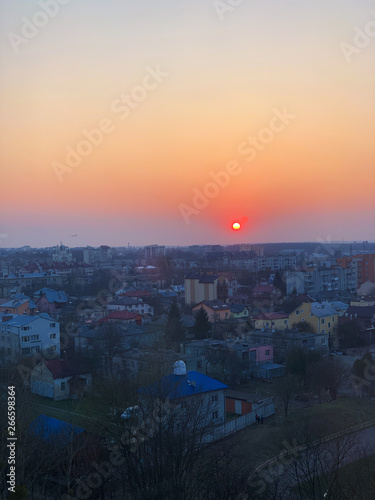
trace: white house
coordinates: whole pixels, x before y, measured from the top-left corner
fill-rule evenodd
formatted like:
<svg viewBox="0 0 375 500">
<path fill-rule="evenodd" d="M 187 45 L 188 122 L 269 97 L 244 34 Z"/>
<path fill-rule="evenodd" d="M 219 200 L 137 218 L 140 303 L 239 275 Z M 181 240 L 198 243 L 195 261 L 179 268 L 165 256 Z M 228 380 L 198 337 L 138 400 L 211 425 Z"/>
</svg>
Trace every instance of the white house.
<svg viewBox="0 0 375 500">
<path fill-rule="evenodd" d="M 30 378 L 31 392 L 43 396 L 52 398 L 55 400 L 61 400 L 70 398 L 75 399 L 83 396 L 85 392 L 92 384 L 92 376 L 86 368 L 77 366 L 68 361 L 57 358 L 52 360 L 40 363 L 34 367 Z"/>
<path fill-rule="evenodd" d="M 4 358 L 8 361 L 14 361 L 20 356 L 25 356 L 37 353 L 44 353 L 50 356 L 54 354 L 59 355 L 60 351 L 60 332 L 59 323 L 51 318 L 48 314 L 45 313 L 33 316 L 25 315 L 2 315 L 0 326 L 0 351 L 4 353 Z"/>
<path fill-rule="evenodd" d="M 143 315 L 148 314 L 153 316 L 154 312 L 153 307 L 142 301 L 142 299 L 137 299 L 130 297 L 125 296 L 113 301 L 107 305 L 107 309 L 111 311 L 119 311 L 126 310 L 130 312 L 137 312 Z"/>
</svg>

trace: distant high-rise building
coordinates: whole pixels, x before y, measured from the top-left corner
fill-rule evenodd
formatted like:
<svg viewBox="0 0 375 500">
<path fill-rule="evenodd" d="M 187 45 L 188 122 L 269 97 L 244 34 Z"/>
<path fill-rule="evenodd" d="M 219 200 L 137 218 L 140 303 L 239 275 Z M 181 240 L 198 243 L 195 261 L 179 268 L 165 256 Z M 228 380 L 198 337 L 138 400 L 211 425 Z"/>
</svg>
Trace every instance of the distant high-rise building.
<svg viewBox="0 0 375 500">
<path fill-rule="evenodd" d="M 153 259 L 161 256 L 165 256 L 165 246 L 153 245 L 149 245 L 144 247 L 145 257 L 148 261 L 148 259 Z"/>
<path fill-rule="evenodd" d="M 73 258 L 71 250 L 67 247 L 62 244 L 60 244 L 60 245 L 53 248 L 52 251 L 52 261 L 54 262 L 58 262 L 62 263 L 63 262 L 67 263 L 73 261 Z"/>
<path fill-rule="evenodd" d="M 240 251 L 243 252 L 251 252 L 255 253 L 256 256 L 260 256 L 260 257 L 264 255 L 264 251 L 263 247 L 255 245 L 247 244 L 241 244 L 240 247 Z"/>
<path fill-rule="evenodd" d="M 373 253 L 371 254 L 360 254 L 352 255 L 348 257 L 340 257 L 336 260 L 338 265 L 345 269 L 353 265 L 356 267 L 357 277 L 357 289 L 364 283 L 368 281 L 373 282 L 375 281 L 375 254 Z"/>
</svg>

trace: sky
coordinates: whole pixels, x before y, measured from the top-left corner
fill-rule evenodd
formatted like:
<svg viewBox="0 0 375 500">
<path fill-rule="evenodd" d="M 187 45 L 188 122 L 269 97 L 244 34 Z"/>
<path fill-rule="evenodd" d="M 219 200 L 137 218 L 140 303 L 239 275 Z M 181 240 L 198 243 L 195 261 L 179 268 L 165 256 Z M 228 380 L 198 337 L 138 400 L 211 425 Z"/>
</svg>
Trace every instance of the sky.
<svg viewBox="0 0 375 500">
<path fill-rule="evenodd" d="M 169 245 L 255 243 L 301 241 L 374 240 L 375 194 L 375 0 L 178 0 L 139 0 L 132 2 L 121 0 L 0 0 L 0 166 L 0 247 L 68 245 L 77 246 L 108 244 L 112 246 L 158 244 Z M 240 231 L 232 231 L 231 223 L 242 222 Z"/>
</svg>

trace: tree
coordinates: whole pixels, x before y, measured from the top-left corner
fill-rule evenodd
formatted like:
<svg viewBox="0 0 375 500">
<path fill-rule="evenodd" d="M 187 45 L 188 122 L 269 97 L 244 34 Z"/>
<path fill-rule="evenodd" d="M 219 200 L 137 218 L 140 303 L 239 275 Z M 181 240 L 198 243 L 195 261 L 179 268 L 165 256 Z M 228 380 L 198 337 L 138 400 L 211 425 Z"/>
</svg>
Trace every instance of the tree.
<svg viewBox="0 0 375 500">
<path fill-rule="evenodd" d="M 360 347 L 364 345 L 364 340 L 361 336 L 361 330 L 362 332 L 361 323 L 356 319 L 355 319 L 348 322 L 338 326 L 338 330 L 339 342 L 340 348 L 347 349 L 353 347 Z"/>
<path fill-rule="evenodd" d="M 346 366 L 342 359 L 335 357 L 331 356 L 326 358 L 324 364 L 323 362 L 322 368 L 324 376 L 325 386 L 327 390 L 329 390 L 332 400 L 337 400 L 338 391 L 341 386 L 348 375 L 348 371 Z"/>
<path fill-rule="evenodd" d="M 278 269 L 275 274 L 275 277 L 273 283 L 274 287 L 279 289 L 285 297 L 286 293 L 286 282 L 285 277 Z"/>
<path fill-rule="evenodd" d="M 194 334 L 196 339 L 202 339 L 207 338 L 211 330 L 212 326 L 210 322 L 206 311 L 205 311 L 202 306 L 195 315 Z"/>
<path fill-rule="evenodd" d="M 288 414 L 289 405 L 291 398 L 295 392 L 297 387 L 296 379 L 295 375 L 289 373 L 278 379 L 276 385 L 278 394 L 282 400 L 284 407 L 284 411 L 286 417 Z"/>
<path fill-rule="evenodd" d="M 185 336 L 185 329 L 182 324 L 181 314 L 176 300 L 174 300 L 171 305 L 169 311 L 167 320 L 166 331 L 166 339 L 167 345 L 172 346 L 184 340 Z"/>
<path fill-rule="evenodd" d="M 375 363 L 370 353 L 368 351 L 361 359 L 357 359 L 353 364 L 351 371 L 351 381 L 356 390 L 357 394 L 362 398 L 363 388 L 367 393 L 368 397 L 370 398 L 374 391 L 375 373 Z"/>
<path fill-rule="evenodd" d="M 315 333 L 315 331 L 311 323 L 303 321 L 298 321 L 300 322 L 293 323 L 292 327 L 296 329 L 300 332 L 313 333 Z"/>
<path fill-rule="evenodd" d="M 211 416 L 216 404 L 211 399 L 193 396 L 182 400 L 169 397 L 176 389 L 175 383 L 163 380 L 146 387 L 138 403 L 138 418 L 118 419 L 116 425 L 111 428 L 111 441 L 121 452 L 124 462 L 117 475 L 122 482 L 122 498 L 143 499 L 170 499 L 179 497 L 183 492 L 183 498 L 192 499 L 201 498 L 199 480 L 201 476 L 200 472 L 206 462 L 204 440 L 212 424 Z"/>
<path fill-rule="evenodd" d="M 321 396 L 322 390 L 326 387 L 324 370 L 325 366 L 325 361 L 322 357 L 321 359 L 314 363 L 310 363 L 307 367 L 306 371 L 306 375 L 309 387 L 318 397 L 319 404 L 321 404 Z"/>
<path fill-rule="evenodd" d="M 109 321 L 105 323 L 105 325 L 101 327 L 103 335 L 102 342 L 100 346 L 100 350 L 105 360 L 108 364 L 108 372 L 111 378 L 113 379 L 115 375 L 114 372 L 114 358 L 124 352 L 123 341 L 123 336 L 119 327 L 115 324 Z"/>
</svg>

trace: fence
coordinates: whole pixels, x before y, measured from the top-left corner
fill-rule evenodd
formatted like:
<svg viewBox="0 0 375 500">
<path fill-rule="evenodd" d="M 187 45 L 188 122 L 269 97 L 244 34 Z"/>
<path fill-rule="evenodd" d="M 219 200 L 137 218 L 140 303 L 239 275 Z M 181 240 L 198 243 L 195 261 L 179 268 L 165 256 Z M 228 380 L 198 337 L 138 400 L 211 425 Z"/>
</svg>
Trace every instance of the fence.
<svg viewBox="0 0 375 500">
<path fill-rule="evenodd" d="M 213 429 L 206 434 L 203 439 L 203 443 L 207 443 L 221 439 L 247 427 L 255 422 L 256 413 L 260 416 L 265 418 L 273 414 L 274 414 L 274 403 L 271 398 L 268 400 L 264 404 L 258 407 L 253 411 L 249 413 L 236 418 L 234 420 L 225 423 Z"/>
</svg>

